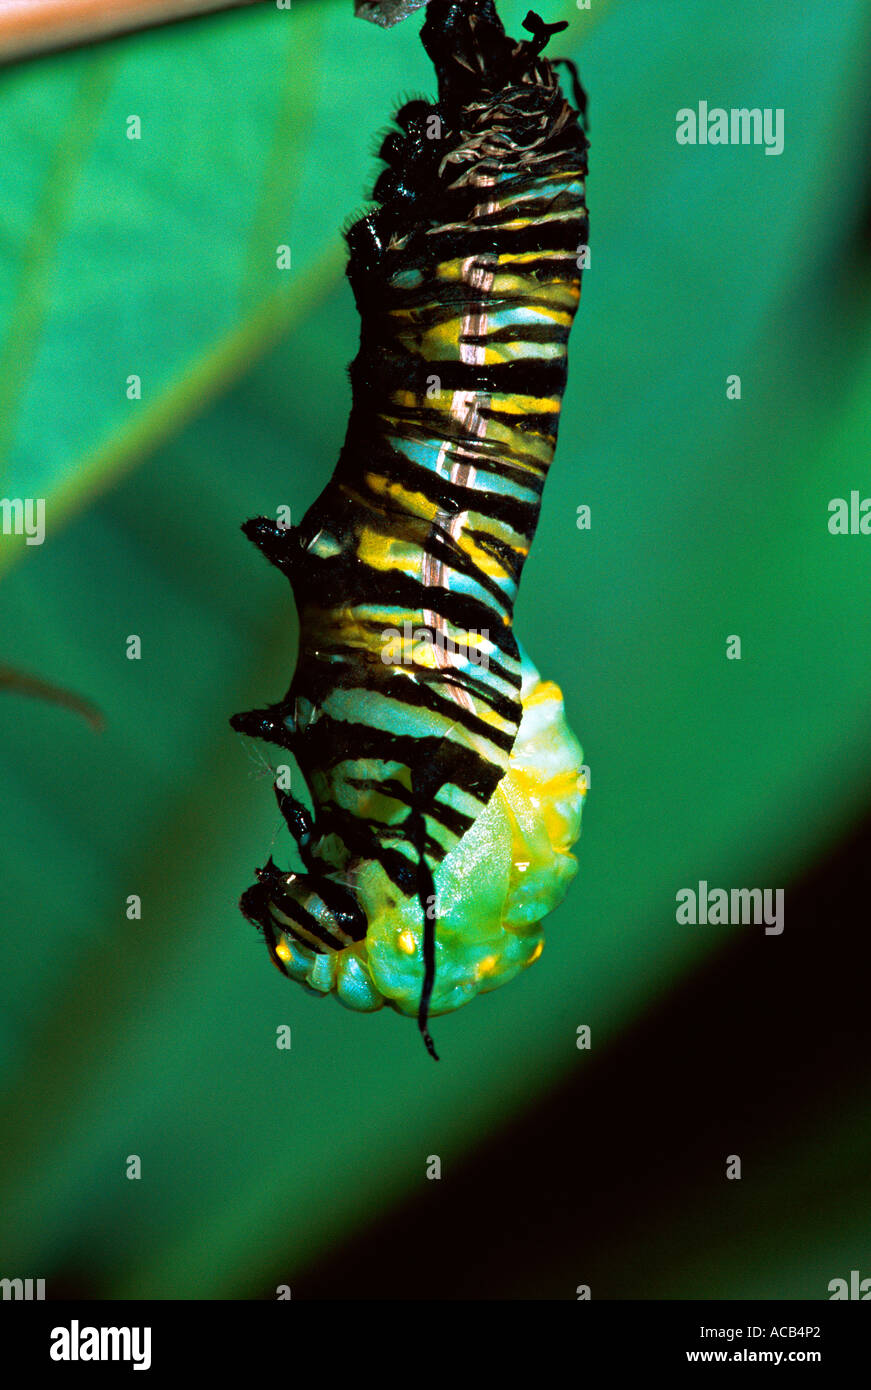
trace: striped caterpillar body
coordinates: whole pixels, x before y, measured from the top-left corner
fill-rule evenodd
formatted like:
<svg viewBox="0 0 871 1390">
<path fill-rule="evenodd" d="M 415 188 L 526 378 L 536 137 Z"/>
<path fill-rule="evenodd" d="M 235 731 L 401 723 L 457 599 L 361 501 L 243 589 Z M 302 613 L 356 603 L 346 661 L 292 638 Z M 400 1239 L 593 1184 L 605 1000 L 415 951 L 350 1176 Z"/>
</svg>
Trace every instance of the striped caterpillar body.
<svg viewBox="0 0 871 1390">
<path fill-rule="evenodd" d="M 380 151 L 386 165 L 373 190 L 377 207 L 349 229 L 349 275 L 361 317 L 361 346 L 351 369 L 353 399 L 346 440 L 333 477 L 297 528 L 286 529 L 261 516 L 242 529 L 291 581 L 300 619 L 299 661 L 287 696 L 278 704 L 233 717 L 233 728 L 291 750 L 312 794 L 313 814 L 277 787 L 278 802 L 299 848 L 304 873 L 282 872 L 270 860 L 240 901 L 244 915 L 261 929 L 273 961 L 284 973 L 354 1008 L 414 1012 L 431 1055 L 428 1019 L 508 980 L 541 954 L 541 919 L 563 896 L 577 866 L 569 851 L 579 834 L 584 785 L 581 749 L 566 725 L 559 689 L 541 680 L 512 632 L 513 606 L 556 442 L 570 329 L 581 291 L 577 249 L 587 240 L 585 135 L 541 49 L 556 28 L 529 14 L 530 41 L 507 38 L 491 0 L 430 0 L 421 36 L 438 75 L 438 103 L 409 102 Z"/>
</svg>

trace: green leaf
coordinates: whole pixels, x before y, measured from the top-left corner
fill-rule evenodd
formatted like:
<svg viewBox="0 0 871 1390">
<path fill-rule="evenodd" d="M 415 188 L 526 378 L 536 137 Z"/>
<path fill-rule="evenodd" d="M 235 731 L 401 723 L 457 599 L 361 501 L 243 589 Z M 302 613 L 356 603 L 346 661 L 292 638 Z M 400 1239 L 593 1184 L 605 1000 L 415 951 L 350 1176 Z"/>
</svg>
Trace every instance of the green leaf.
<svg viewBox="0 0 871 1390">
<path fill-rule="evenodd" d="M 52 710 L 26 706 L 0 752 L 5 860 L 0 899 L 7 1091 L 2 1107 L 0 1243 L 4 1268 L 63 1273 L 99 1297 L 244 1297 L 279 1263 L 290 1283 L 312 1256 L 378 1216 L 421 1182 L 426 1153 L 438 1152 L 449 1172 L 482 1135 L 580 1064 L 574 1029 L 589 1022 L 598 1050 L 710 953 L 757 931 L 755 950 L 778 949 L 757 927 L 687 929 L 674 922 L 675 890 L 688 883 L 780 885 L 836 837 L 866 797 L 869 705 L 867 559 L 860 538 L 829 535 L 827 500 L 850 493 L 871 423 L 867 269 L 859 256 L 868 21 L 863 5 L 731 8 L 700 1 L 689 6 L 614 6 L 574 54 L 591 94 L 592 263 L 574 336 L 562 434 L 518 613 L 518 631 L 545 675 L 558 680 L 593 770 L 577 882 L 549 925 L 543 960 L 513 985 L 438 1023 L 439 1067 L 429 1062 L 411 1024 L 387 1013 L 361 1018 L 295 990 L 275 973 L 235 906 L 255 864 L 292 854 L 271 797 L 267 756 L 227 731 L 228 714 L 283 693 L 296 653 L 288 591 L 237 533 L 240 519 L 287 503 L 298 518 L 327 480 L 344 434 L 357 321 L 345 284 L 299 315 L 292 332 L 230 386 L 257 339 L 214 384 L 208 411 L 169 411 L 160 449 L 4 580 L 4 650 L 93 694 L 108 717 L 98 751 L 87 729 L 59 732 Z M 76 362 L 80 445 L 47 453 L 21 399 L 18 489 L 31 491 L 53 457 L 63 486 L 69 459 L 126 437 L 127 405 L 105 410 L 107 376 L 122 379 L 134 347 L 172 387 L 200 340 L 221 341 L 216 316 L 247 324 L 253 272 L 240 270 L 241 229 L 257 222 L 241 175 L 221 212 L 206 166 L 252 105 L 245 145 L 255 162 L 273 138 L 274 105 L 260 103 L 257 71 L 273 59 L 255 36 L 278 31 L 275 15 L 258 19 L 238 89 L 220 66 L 242 16 L 210 33 L 224 125 L 197 149 L 203 206 L 186 202 L 184 159 L 153 179 L 168 237 L 179 200 L 176 280 L 162 280 L 170 258 L 155 250 L 130 294 L 115 273 L 116 316 Z M 330 31 L 337 67 L 313 34 L 295 57 L 322 70 L 296 183 L 312 248 L 353 209 L 371 161 L 362 153 L 409 74 L 418 72 L 414 20 L 387 35 L 347 19 Z M 698 101 L 785 108 L 786 152 L 771 159 L 759 148 L 677 147 L 675 111 Z M 866 1221 L 857 1184 L 816 1223 L 814 1254 L 779 1269 L 781 1294 L 817 1287 L 845 1228 L 858 1242 Z M 175 112 L 196 123 L 180 95 L 201 51 L 169 32 L 158 40 Z M 750 1235 L 728 1254 L 728 1290 L 709 1275 L 707 1290 L 752 1297 L 765 1247 Z M 828 1178 L 863 1132 L 853 1111 L 832 1123 Z M 116 167 L 114 205 L 146 231 L 128 161 Z M 221 254 L 236 259 L 235 299 L 209 300 Z M 102 231 L 79 254 L 95 286 L 107 270 Z M 488 1211 L 482 1195 L 482 1237 L 495 1243 L 517 1215 Z M 518 1173 L 519 1200 L 541 1201 L 540 1178 Z M 661 1274 L 659 1288 L 691 1297 L 694 1284 Z M 143 1182 L 125 1181 L 127 1154 L 143 1157 Z M 61 343 L 80 321 L 68 308 L 53 330 Z M 125 637 L 142 635 L 142 661 L 125 660 Z M 276 1026 L 292 1026 L 292 1052 L 274 1048 Z M 728 634 L 742 635 L 742 661 L 725 660 Z M 741 374 L 742 400 L 726 400 L 726 375 Z M 592 531 L 576 530 L 576 507 L 592 505 Z M 131 894 L 142 897 L 142 921 L 126 917 Z M 515 30 L 524 5 L 503 6 Z M 45 177 L 30 175 L 34 206 Z M 345 85 L 367 94 L 349 106 Z"/>
<path fill-rule="evenodd" d="M 0 261 L 0 494 L 42 496 L 53 528 L 190 418 L 280 337 L 338 278 L 344 258 L 340 229 L 362 197 L 374 127 L 358 115 L 371 101 L 373 74 L 386 39 L 369 25 L 354 26 L 355 62 L 346 63 L 349 12 L 340 0 L 281 9 L 264 6 L 42 60 L 5 75 L 0 114 L 9 152 L 0 171 L 0 239 L 18 252 Z M 0 549 L 0 572 L 21 549 L 12 541 Z M 427 67 L 422 52 L 407 70 L 423 77 Z M 278 268 L 278 247 L 289 247 L 290 269 Z M 128 396 L 129 378 L 139 377 L 141 398 Z"/>
</svg>

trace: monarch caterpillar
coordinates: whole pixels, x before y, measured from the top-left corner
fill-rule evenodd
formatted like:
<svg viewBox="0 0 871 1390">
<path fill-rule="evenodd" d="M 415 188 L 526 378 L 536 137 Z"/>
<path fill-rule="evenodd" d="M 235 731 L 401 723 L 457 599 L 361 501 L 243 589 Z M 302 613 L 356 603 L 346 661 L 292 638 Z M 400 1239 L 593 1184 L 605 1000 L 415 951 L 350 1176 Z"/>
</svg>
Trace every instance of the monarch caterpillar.
<svg viewBox="0 0 871 1390">
<path fill-rule="evenodd" d="M 282 872 L 270 859 L 239 903 L 244 916 L 261 929 L 274 964 L 287 975 L 356 1009 L 373 1011 L 386 1003 L 416 1017 L 427 1048 L 436 1057 L 427 1021 L 516 975 L 542 952 L 541 918 L 561 900 L 578 866 L 569 852 L 579 833 L 585 784 L 580 747 L 565 722 L 561 692 L 540 677 L 512 633 L 513 606 L 555 446 L 566 373 L 566 344 L 580 294 L 579 245 L 587 242 L 586 137 L 541 49 L 564 24 L 548 25 L 531 12 L 523 23 L 533 38 L 516 42 L 506 35 L 491 0 L 431 0 L 420 36 L 438 74 L 438 102 L 407 102 L 380 150 L 385 166 L 374 187 L 375 208 L 350 227 L 348 273 L 361 317 L 361 346 L 351 369 L 353 408 L 335 475 L 296 528 L 285 529 L 264 516 L 245 523 L 243 531 L 290 580 L 300 616 L 299 664 L 283 701 L 233 717 L 233 728 L 291 750 L 311 792 L 314 814 L 276 785 L 278 804 L 297 844 L 305 872 Z"/>
</svg>

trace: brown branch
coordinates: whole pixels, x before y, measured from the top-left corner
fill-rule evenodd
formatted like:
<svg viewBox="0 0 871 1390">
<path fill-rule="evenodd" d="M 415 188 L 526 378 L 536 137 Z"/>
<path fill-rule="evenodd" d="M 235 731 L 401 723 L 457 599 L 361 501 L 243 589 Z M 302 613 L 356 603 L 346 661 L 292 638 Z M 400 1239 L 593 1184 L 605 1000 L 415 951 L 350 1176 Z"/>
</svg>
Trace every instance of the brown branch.
<svg viewBox="0 0 871 1390">
<path fill-rule="evenodd" d="M 128 32 L 223 10 L 262 3 L 267 0 L 0 0 L 0 63 L 10 63 L 45 51 L 91 43 Z"/>
<path fill-rule="evenodd" d="M 22 694 L 49 701 L 69 709 L 85 718 L 95 730 L 102 731 L 105 722 L 102 713 L 92 702 L 40 678 L 0 664 L 0 691 Z"/>
</svg>

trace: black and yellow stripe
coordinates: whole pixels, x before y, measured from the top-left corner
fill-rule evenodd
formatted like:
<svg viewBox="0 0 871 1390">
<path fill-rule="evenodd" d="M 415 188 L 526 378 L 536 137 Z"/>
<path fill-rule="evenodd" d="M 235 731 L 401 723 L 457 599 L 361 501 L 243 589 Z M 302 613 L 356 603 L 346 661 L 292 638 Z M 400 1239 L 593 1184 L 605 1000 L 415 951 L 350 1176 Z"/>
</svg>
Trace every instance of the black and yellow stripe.
<svg viewBox="0 0 871 1390">
<path fill-rule="evenodd" d="M 346 441 L 334 476 L 298 527 L 287 532 L 261 517 L 244 530 L 290 578 L 300 614 L 300 659 L 289 692 L 277 705 L 234 718 L 234 727 L 292 750 L 312 794 L 313 821 L 296 802 L 280 797 L 307 872 L 284 875 L 270 862 L 241 902 L 246 915 L 262 927 L 276 963 L 275 938 L 282 929 L 316 952 L 335 951 L 366 936 L 367 917 L 354 892 L 360 865 L 376 860 L 394 892 L 427 902 L 435 869 L 473 824 L 505 774 L 521 718 L 521 665 L 512 625 L 513 607 L 556 443 L 566 372 L 566 346 L 580 291 L 577 247 L 587 241 L 586 139 L 549 63 L 538 55 L 547 35 L 539 20 L 533 42 L 508 39 L 490 0 L 431 0 L 422 38 L 439 74 L 439 102 L 404 107 L 382 153 L 388 164 L 375 189 L 380 206 L 350 229 L 350 276 L 361 314 L 361 347 L 352 367 L 353 403 Z M 433 977 L 435 920 L 424 936 L 425 976 L 418 1019 L 428 1045 L 427 1012 Z M 416 633 L 385 660 L 385 632 L 409 623 Z"/>
</svg>

